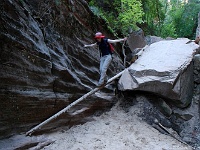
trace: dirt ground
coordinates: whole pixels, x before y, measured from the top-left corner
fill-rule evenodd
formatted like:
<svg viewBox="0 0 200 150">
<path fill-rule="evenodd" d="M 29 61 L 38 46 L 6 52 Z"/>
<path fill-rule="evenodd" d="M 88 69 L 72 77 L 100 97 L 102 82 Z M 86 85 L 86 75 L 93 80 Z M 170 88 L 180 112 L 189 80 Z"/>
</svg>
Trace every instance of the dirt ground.
<svg viewBox="0 0 200 150">
<path fill-rule="evenodd" d="M 61 150 L 191 150 L 192 148 L 186 145 L 167 135 L 161 133 L 157 130 L 151 126 L 146 123 L 137 116 L 138 111 L 141 111 L 136 107 L 132 106 L 127 113 L 120 107 L 118 103 L 108 112 L 106 112 L 100 116 L 96 117 L 93 117 L 93 121 L 88 122 L 82 125 L 78 125 L 73 127 L 68 130 L 64 130 L 56 132 L 50 134 L 46 137 L 54 141 L 54 142 L 47 146 L 42 149 L 46 150 L 56 150 L 54 149 Z"/>
</svg>

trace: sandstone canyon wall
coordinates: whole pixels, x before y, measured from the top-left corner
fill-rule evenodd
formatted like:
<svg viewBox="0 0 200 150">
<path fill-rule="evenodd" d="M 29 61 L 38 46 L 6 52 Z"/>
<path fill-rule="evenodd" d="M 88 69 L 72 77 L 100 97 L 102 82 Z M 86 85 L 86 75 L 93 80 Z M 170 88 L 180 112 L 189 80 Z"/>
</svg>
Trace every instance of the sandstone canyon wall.
<svg viewBox="0 0 200 150">
<path fill-rule="evenodd" d="M 107 28 L 105 21 L 93 15 L 88 6 L 86 1 L 82 0 L 59 0 L 55 1 L 47 0 L 36 1 L 32 0 L 2 0 L 0 6 L 0 104 L 0 136 L 5 136 L 17 131 L 24 131 L 37 124 L 60 110 L 96 86 L 99 76 L 99 54 L 97 48 L 83 48 L 84 43 L 94 43 L 94 32 L 101 31 L 110 38 L 113 37 Z M 93 109 L 101 109 L 104 105 L 109 106 L 111 102 L 99 101 L 93 96 L 90 101 L 84 102 L 84 106 Z M 113 75 L 123 67 L 119 62 L 118 57 L 115 57 L 108 73 L 108 77 Z M 65 124 L 70 123 L 68 114 L 65 118 Z M 86 113 L 92 113 L 90 111 Z"/>
</svg>

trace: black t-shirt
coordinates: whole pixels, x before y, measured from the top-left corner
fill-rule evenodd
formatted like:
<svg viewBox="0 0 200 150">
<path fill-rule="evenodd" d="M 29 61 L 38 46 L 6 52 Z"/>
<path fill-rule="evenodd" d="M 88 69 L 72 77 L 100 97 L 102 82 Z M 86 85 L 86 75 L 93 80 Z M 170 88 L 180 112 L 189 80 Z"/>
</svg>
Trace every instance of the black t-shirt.
<svg viewBox="0 0 200 150">
<path fill-rule="evenodd" d="M 102 56 L 106 55 L 111 54 L 110 51 L 109 42 L 108 44 L 108 39 L 104 38 L 100 41 L 102 42 L 97 42 L 97 44 L 99 47 L 99 48 L 101 55 Z"/>
</svg>

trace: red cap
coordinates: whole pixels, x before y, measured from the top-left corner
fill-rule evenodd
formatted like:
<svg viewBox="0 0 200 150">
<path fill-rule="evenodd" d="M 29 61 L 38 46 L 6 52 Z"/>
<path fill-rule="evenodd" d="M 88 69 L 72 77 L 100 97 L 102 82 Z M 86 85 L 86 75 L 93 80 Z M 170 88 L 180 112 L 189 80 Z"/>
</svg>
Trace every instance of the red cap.
<svg viewBox="0 0 200 150">
<path fill-rule="evenodd" d="M 97 32 L 95 35 L 95 38 L 104 38 L 105 37 L 104 34 L 103 36 L 101 32 Z"/>
</svg>

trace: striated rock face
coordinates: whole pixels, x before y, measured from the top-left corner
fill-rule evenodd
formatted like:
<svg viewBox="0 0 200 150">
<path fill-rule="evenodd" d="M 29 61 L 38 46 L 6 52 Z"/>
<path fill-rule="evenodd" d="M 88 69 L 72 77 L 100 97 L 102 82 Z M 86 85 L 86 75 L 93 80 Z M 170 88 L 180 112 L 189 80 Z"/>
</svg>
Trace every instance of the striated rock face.
<svg viewBox="0 0 200 150">
<path fill-rule="evenodd" d="M 122 75 L 119 81 L 119 89 L 123 91 L 127 90 L 142 91 L 150 92 L 165 98 L 167 99 L 171 99 L 177 106 L 182 108 L 187 106 L 190 104 L 193 94 L 193 65 L 192 60 L 194 55 L 196 51 L 199 46 L 193 42 L 189 44 L 185 44 L 190 40 L 186 39 L 179 39 L 175 40 L 172 40 L 156 42 L 145 49 L 142 54 L 136 62 L 129 67 Z"/>
<path fill-rule="evenodd" d="M 22 131 L 26 132 L 32 127 L 43 121 L 95 87 L 99 77 L 99 54 L 97 48 L 83 48 L 83 44 L 94 43 L 94 33 L 98 31 L 103 32 L 108 38 L 113 38 L 112 34 L 108 30 L 104 21 L 92 14 L 85 0 L 54 0 L 43 0 L 39 1 L 29 0 L 2 0 L 0 4 L 0 104 L 0 139 Z M 151 38 L 147 44 L 155 43 L 145 50 L 143 54 L 127 71 L 119 81 L 121 90 L 146 91 L 155 93 L 173 100 L 182 107 L 186 106 L 190 101 L 193 86 L 192 69 L 192 61 L 193 53 L 196 47 L 193 42 L 185 46 L 188 39 L 156 42 L 162 38 Z M 91 118 L 87 117 L 101 109 L 109 108 L 114 103 L 113 96 L 103 93 L 112 90 L 112 86 L 103 91 L 97 93 L 70 110 L 70 112 L 63 115 L 44 127 L 43 131 L 49 131 L 57 127 L 67 128 L 75 124 L 85 122 Z M 130 53 L 136 48 L 141 48 L 147 43 L 143 41 L 144 35 L 140 33 L 132 34 L 128 41 Z M 117 55 L 114 54 L 113 61 L 108 71 L 108 78 L 119 72 L 123 69 L 122 62 Z M 180 113 L 175 111 L 171 108 L 160 98 L 158 100 L 163 109 L 164 113 L 168 116 Z M 199 56 L 195 58 L 196 65 L 195 66 L 195 83 L 199 84 L 199 68 L 198 64 L 199 60 Z M 182 120 L 175 118 L 174 121 L 180 121 L 179 125 L 185 130 L 182 134 L 190 132 L 187 122 L 182 126 Z M 184 112 L 182 118 L 188 118 L 193 122 L 197 117 L 192 117 Z M 178 65 L 176 55 L 171 55 L 176 51 L 179 56 Z M 145 59 L 145 51 L 150 55 L 149 59 Z M 156 64 L 154 68 L 148 67 L 152 64 Z M 197 93 L 199 92 L 200 87 L 197 84 Z M 151 114 L 147 110 L 147 119 Z M 32 145 L 34 140 L 32 138 L 29 146 Z M 170 47 L 166 47 L 166 43 L 170 43 Z M 166 56 L 165 60 L 161 59 L 161 56 Z M 178 40 L 179 47 L 175 47 Z M 153 109 L 149 108 L 149 111 L 155 112 Z M 40 141 L 44 137 L 36 139 Z M 118 53 L 122 49 L 117 49 Z M 194 114 L 197 114 L 196 108 Z M 131 41 L 136 42 L 134 45 Z M 161 55 L 156 52 L 163 53 Z"/>
<path fill-rule="evenodd" d="M 0 6 L 0 104 L 0 137 L 7 135 L 20 130 L 24 131 L 37 124 L 60 110 L 93 88 L 99 79 L 99 54 L 97 49 L 93 48 L 84 49 L 83 45 L 87 43 L 94 43 L 93 35 L 97 31 L 101 31 L 111 39 L 111 35 L 107 29 L 105 22 L 94 16 L 89 9 L 87 3 L 83 0 L 67 0 L 59 1 L 44 0 L 40 1 L 28 0 L 14 1 L 16 0 L 2 0 Z M 104 106 L 110 106 L 112 100 L 107 100 L 104 98 L 98 98 L 93 95 L 89 102 L 85 102 L 84 106 L 90 109 L 100 109 Z M 108 73 L 109 77 L 119 71 L 122 66 L 118 61 L 119 57 L 114 57 L 113 62 Z M 69 121 L 73 119 L 66 115 L 64 122 L 68 125 Z M 87 111 L 86 116 L 92 112 Z M 100 102 L 97 100 L 106 100 Z"/>
<path fill-rule="evenodd" d="M 200 54 L 198 54 L 194 56 L 194 76 L 195 90 L 196 95 L 200 95 L 200 74 L 199 76 L 200 68 Z"/>
</svg>

